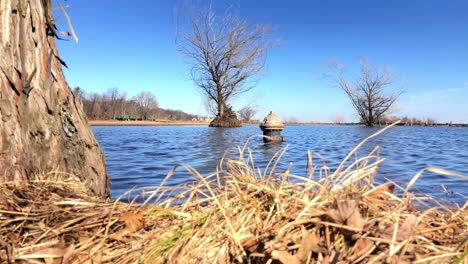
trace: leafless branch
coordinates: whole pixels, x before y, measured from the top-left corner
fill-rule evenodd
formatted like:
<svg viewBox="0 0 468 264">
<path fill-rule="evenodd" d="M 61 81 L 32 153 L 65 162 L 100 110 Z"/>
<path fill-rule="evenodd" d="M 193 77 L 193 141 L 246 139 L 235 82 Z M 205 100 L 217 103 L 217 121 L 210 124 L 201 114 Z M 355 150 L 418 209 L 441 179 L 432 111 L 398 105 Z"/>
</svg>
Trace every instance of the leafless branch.
<svg viewBox="0 0 468 264">
<path fill-rule="evenodd" d="M 258 111 L 257 111 L 256 107 L 251 106 L 247 105 L 248 106 L 245 106 L 241 109 L 238 112 L 239 115 L 241 120 L 248 121 L 250 121 L 253 117 Z"/>
<path fill-rule="evenodd" d="M 255 76 L 263 71 L 268 50 L 274 46 L 274 42 L 264 39 L 271 33 L 272 29 L 269 25 L 251 25 L 230 15 L 219 17 L 210 10 L 190 17 L 190 25 L 185 31 L 181 31 L 178 40 L 179 52 L 188 58 L 191 69 L 191 78 L 197 87 L 201 89 L 208 99 L 214 101 L 217 107 L 217 115 L 222 115 L 227 105 L 228 101 L 234 97 L 247 92 L 253 88 L 256 82 Z"/>
<path fill-rule="evenodd" d="M 377 123 L 396 101 L 403 91 L 397 91 L 385 92 L 386 88 L 390 86 L 394 83 L 395 78 L 390 70 L 383 70 L 376 66 L 370 65 L 364 57 L 359 57 L 360 67 L 360 72 L 358 80 L 352 85 L 350 83 L 346 78 L 344 72 L 344 66 L 337 61 L 333 60 L 328 62 L 327 64 L 329 72 L 325 74 L 325 77 L 331 80 L 333 84 L 344 91 L 351 100 L 353 106 L 366 126 L 372 126 Z"/>
<path fill-rule="evenodd" d="M 70 16 L 69 18 L 68 14 L 65 10 L 64 6 L 61 5 L 59 1 L 60 0 L 56 0 L 57 4 L 58 4 L 58 8 L 61 10 L 67 21 L 68 26 L 74 39 L 77 44 L 79 40 L 75 32 L 72 24 L 71 21 Z M 65 33 L 64 35 L 66 35 Z"/>
</svg>

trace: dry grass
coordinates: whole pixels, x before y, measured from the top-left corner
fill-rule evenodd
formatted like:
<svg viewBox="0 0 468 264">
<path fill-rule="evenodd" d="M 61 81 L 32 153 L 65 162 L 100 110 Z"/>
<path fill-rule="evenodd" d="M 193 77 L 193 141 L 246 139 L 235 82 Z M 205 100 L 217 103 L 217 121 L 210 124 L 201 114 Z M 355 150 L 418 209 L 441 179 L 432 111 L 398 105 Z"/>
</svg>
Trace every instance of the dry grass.
<svg viewBox="0 0 468 264">
<path fill-rule="evenodd" d="M 142 189 L 148 201 L 143 205 L 127 204 L 116 201 L 97 201 L 89 197 L 81 184 L 57 173 L 36 179 L 34 183 L 16 187 L 8 182 L 0 185 L 0 261 L 14 263 L 314 263 L 468 263 L 467 250 L 467 202 L 460 208 L 457 204 L 449 207 L 426 195 L 410 191 L 412 186 L 424 173 L 419 173 L 404 187 L 391 182 L 380 184 L 374 182 L 381 160 L 377 148 L 366 157 L 355 158 L 354 152 L 349 154 L 336 171 L 330 174 L 328 168 L 314 166 L 312 162 L 313 153 L 309 153 L 309 169 L 306 177 L 290 174 L 288 170 L 279 173 L 276 168 L 283 153 L 279 151 L 267 167 L 260 169 L 255 166 L 250 150 L 245 146 L 239 149 L 239 159 L 223 159 L 216 173 L 203 177 L 190 167 L 183 167 L 200 179 L 196 182 L 177 187 L 159 187 Z M 466 177 L 438 169 L 427 168 L 432 171 L 466 179 Z M 178 193 L 170 199 L 161 199 L 171 192 Z"/>
</svg>

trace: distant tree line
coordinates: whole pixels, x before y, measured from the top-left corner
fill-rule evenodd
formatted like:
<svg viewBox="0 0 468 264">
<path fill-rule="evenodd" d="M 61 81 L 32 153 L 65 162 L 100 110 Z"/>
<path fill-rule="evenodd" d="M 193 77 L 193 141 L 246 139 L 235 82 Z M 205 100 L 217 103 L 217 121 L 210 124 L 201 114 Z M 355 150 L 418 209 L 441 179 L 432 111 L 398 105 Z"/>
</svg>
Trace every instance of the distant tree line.
<svg viewBox="0 0 468 264">
<path fill-rule="evenodd" d="M 436 125 L 438 124 L 435 119 L 427 117 L 428 118 L 420 118 L 404 116 L 405 117 L 391 116 L 386 116 L 382 117 L 381 122 L 383 124 L 393 123 L 399 120 L 401 121 L 401 124 L 414 126 L 412 125 L 421 126 L 429 126 Z"/>
<path fill-rule="evenodd" d="M 83 105 L 84 110 L 89 119 L 94 120 L 111 120 L 109 119 L 121 120 L 125 118 L 130 118 L 133 120 L 158 120 L 162 119 L 167 120 L 191 120 L 198 117 L 195 115 L 189 114 L 182 111 L 159 108 L 159 104 L 154 93 L 147 91 L 143 91 L 128 99 L 127 93 L 120 91 L 118 87 L 111 88 L 106 91 L 101 93 L 95 92 L 87 92 L 79 87 L 72 89 L 75 96 Z"/>
</svg>

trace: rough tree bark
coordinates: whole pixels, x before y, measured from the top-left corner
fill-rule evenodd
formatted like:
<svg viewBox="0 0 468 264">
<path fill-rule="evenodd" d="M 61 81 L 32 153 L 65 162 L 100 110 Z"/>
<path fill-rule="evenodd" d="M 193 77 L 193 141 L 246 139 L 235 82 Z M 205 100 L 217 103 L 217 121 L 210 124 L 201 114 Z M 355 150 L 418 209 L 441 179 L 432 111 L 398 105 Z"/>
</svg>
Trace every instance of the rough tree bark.
<svg viewBox="0 0 468 264">
<path fill-rule="evenodd" d="M 86 120 L 81 104 L 74 96 L 65 79 L 55 41 L 56 32 L 52 15 L 51 0 L 0 0 L 0 182 L 12 181 L 18 184 L 28 181 L 34 174 L 56 170 L 76 175 L 87 184 L 96 196 L 109 197 L 109 182 L 103 154 Z"/>
</svg>

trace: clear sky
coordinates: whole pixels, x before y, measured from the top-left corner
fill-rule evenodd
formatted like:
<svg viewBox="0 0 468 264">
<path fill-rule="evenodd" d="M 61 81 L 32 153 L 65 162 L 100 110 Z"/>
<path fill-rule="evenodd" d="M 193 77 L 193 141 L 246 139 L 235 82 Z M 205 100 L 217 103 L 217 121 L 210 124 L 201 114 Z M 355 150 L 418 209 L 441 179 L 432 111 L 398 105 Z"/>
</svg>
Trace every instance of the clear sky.
<svg viewBox="0 0 468 264">
<path fill-rule="evenodd" d="M 423 118 L 433 118 L 439 122 L 468 123 L 468 0 L 394 0 L 390 1 L 358 0 L 354 1 L 344 0 L 282 0 L 212 0 L 220 8 L 229 7 L 241 18 L 251 23 L 265 23 L 278 27 L 271 38 L 281 39 L 283 44 L 269 53 L 265 71 L 256 87 L 246 95 L 233 101 L 234 109 L 238 109 L 249 103 L 258 106 L 257 118 L 263 118 L 271 109 L 283 119 L 296 118 L 303 122 L 312 121 L 330 122 L 333 115 L 343 115 L 348 122 L 359 120 L 344 92 L 332 87 L 322 77 L 327 59 L 338 59 L 352 70 L 356 68 L 356 56 L 365 56 L 372 63 L 392 69 L 398 77 L 395 87 L 407 89 L 398 102 L 396 115 Z M 158 0 L 151 1 L 105 0 L 69 0 L 61 3 L 71 5 L 67 10 L 79 39 L 78 45 L 72 41 L 58 41 L 60 54 L 70 67 L 64 71 L 71 87 L 79 86 L 85 90 L 101 92 L 113 87 L 118 87 L 132 96 L 143 90 L 152 91 L 157 97 L 161 107 L 181 110 L 195 114 L 205 115 L 202 96 L 188 77 L 188 67 L 183 56 L 177 52 L 175 41 L 177 20 L 174 15 L 174 9 L 180 1 Z M 67 30 L 63 15 L 59 21 L 60 29 Z"/>
</svg>

